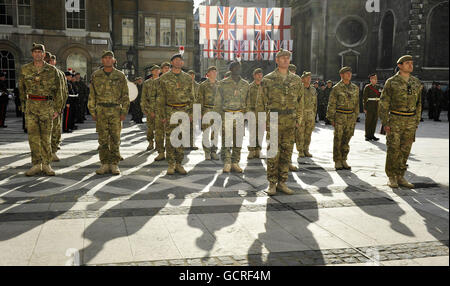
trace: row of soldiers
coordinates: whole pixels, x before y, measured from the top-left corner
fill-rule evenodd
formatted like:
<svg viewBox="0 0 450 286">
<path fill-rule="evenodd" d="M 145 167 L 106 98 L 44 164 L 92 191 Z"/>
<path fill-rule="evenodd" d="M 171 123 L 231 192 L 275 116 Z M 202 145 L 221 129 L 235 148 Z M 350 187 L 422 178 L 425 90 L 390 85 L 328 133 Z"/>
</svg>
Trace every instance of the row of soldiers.
<svg viewBox="0 0 450 286">
<path fill-rule="evenodd" d="M 193 126 L 193 103 L 200 103 L 204 114 L 210 111 L 216 111 L 224 118 L 225 113 L 265 112 L 266 114 L 277 113 L 278 138 L 276 156 L 267 159 L 268 195 L 275 195 L 277 191 L 293 194 L 286 184 L 295 142 L 300 156 L 310 156 L 309 146 L 317 109 L 317 93 L 311 86 L 311 73 L 306 72 L 300 77 L 289 71 L 291 52 L 282 49 L 276 56 L 277 69 L 263 77 L 261 69 L 254 72 L 254 82 L 250 84 L 241 77 L 241 62 L 233 62 L 230 66 L 230 77 L 217 82 L 217 69 L 213 67 L 208 68 L 208 79 L 200 85 L 196 84 L 192 76 L 182 71 L 184 60 L 180 53 L 171 57 L 170 64 L 152 68 L 153 79 L 145 81 L 141 108 L 148 117 L 148 128 L 149 149 L 152 149 L 155 136 L 160 159 L 164 157 L 163 143 L 165 134 L 165 148 L 168 164 L 167 174 L 188 174 L 182 165 L 184 157 L 184 146 L 173 146 L 170 138 L 177 125 L 170 121 L 175 113 L 182 112 L 188 115 Z M 400 186 L 415 187 L 404 179 L 406 164 L 420 119 L 421 107 L 421 86 L 419 81 L 411 75 L 413 68 L 412 56 L 404 56 L 397 61 L 400 72 L 388 80 L 381 96 L 379 113 L 387 134 L 387 149 L 386 172 L 389 178 L 389 185 L 394 188 Z M 27 98 L 26 110 L 33 167 L 26 175 L 30 175 L 38 169 L 49 175 L 55 175 L 50 166 L 52 124 L 60 116 L 66 92 L 60 71 L 43 61 L 44 45 L 33 45 L 32 52 L 34 62 L 22 67 L 20 78 L 20 87 Z M 105 51 L 102 56 L 102 68 L 93 72 L 88 107 L 97 127 L 101 167 L 95 172 L 100 175 L 108 173 L 121 174 L 118 166 L 120 159 L 119 147 L 122 124 L 130 106 L 126 76 L 114 67 L 115 61 L 114 52 Z M 336 170 L 351 169 L 347 162 L 347 157 L 350 150 L 349 142 L 354 133 L 359 107 L 359 88 L 351 82 L 352 68 L 345 67 L 340 70 L 341 81 L 333 87 L 330 95 L 326 116 L 335 129 L 333 154 Z M 222 147 L 221 154 L 224 165 L 223 172 L 243 172 L 239 165 L 241 152 L 235 121 L 233 131 L 233 147 L 225 147 L 225 126 L 222 127 Z M 218 160 L 217 148 L 205 148 L 205 159 Z M 261 146 L 250 149 L 249 159 L 260 158 Z M 270 124 L 266 124 L 267 135 L 270 139 Z M 207 134 L 211 141 L 219 134 Z M 209 124 L 203 124 L 201 129 L 206 130 Z"/>
</svg>

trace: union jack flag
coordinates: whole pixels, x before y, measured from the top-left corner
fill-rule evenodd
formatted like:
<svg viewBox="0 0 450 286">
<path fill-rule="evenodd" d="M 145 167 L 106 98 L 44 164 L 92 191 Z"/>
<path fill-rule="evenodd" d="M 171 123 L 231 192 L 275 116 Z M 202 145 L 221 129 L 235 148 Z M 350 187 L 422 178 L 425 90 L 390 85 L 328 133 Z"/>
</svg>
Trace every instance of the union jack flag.
<svg viewBox="0 0 450 286">
<path fill-rule="evenodd" d="M 238 55 L 243 59 L 245 60 L 244 56 L 245 50 L 245 41 L 235 41 L 234 44 L 234 52 L 235 56 L 239 56 Z"/>
<path fill-rule="evenodd" d="M 266 40 L 272 40 L 272 28 L 274 16 L 274 12 L 273 8 L 255 8 L 255 39 L 256 41 L 261 40 L 261 41 Z"/>
<path fill-rule="evenodd" d="M 214 58 L 219 59 L 224 59 L 225 55 L 224 45 L 223 41 L 218 41 L 218 40 L 216 41 L 212 41 L 214 42 L 213 47 Z"/>
<path fill-rule="evenodd" d="M 264 45 L 263 41 L 259 40 L 257 41 L 248 41 L 254 43 L 254 50 L 253 48 L 254 55 L 254 59 L 257 60 L 263 60 L 264 46 Z"/>
<path fill-rule="evenodd" d="M 236 31 L 237 7 L 229 7 L 219 6 L 217 12 L 218 18 L 218 40 L 236 40 Z"/>
<path fill-rule="evenodd" d="M 216 42 L 213 40 L 208 40 L 207 39 L 206 44 L 203 45 L 203 57 L 206 58 L 214 58 L 214 43 L 212 42 Z"/>
</svg>

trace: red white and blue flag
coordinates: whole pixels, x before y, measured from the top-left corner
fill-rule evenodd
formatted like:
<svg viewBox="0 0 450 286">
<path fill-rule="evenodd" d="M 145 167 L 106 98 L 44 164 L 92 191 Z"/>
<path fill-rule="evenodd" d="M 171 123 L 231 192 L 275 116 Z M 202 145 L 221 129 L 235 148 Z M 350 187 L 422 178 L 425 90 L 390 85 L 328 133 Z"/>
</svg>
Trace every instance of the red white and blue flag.
<svg viewBox="0 0 450 286">
<path fill-rule="evenodd" d="M 274 16 L 274 12 L 273 8 L 255 8 L 255 40 L 272 40 L 272 28 Z"/>
<path fill-rule="evenodd" d="M 218 25 L 218 40 L 236 40 L 236 27 L 237 11 L 237 7 L 229 7 L 219 6 L 217 15 Z"/>
</svg>

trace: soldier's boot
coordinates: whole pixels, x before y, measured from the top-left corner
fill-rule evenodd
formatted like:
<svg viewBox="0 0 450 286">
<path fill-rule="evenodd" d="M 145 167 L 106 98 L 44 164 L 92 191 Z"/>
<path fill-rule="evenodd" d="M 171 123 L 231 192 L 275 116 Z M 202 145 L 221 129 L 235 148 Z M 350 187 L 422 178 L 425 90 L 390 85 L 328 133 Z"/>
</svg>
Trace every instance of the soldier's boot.
<svg viewBox="0 0 450 286">
<path fill-rule="evenodd" d="M 304 151 L 299 151 L 298 158 L 300 159 L 301 158 L 305 158 L 306 157 Z"/>
<path fill-rule="evenodd" d="M 220 159 L 217 153 L 213 152 L 211 154 L 211 158 L 216 161 Z"/>
<path fill-rule="evenodd" d="M 44 165 L 43 163 L 42 167 L 42 171 L 45 175 L 50 176 L 55 176 L 56 174 L 54 170 L 52 169 L 50 165 Z"/>
<path fill-rule="evenodd" d="M 56 153 L 52 153 L 52 161 L 55 162 L 59 162 L 60 160 L 58 156 L 57 157 Z"/>
<path fill-rule="evenodd" d="M 233 172 L 238 173 L 243 173 L 243 171 L 240 167 L 239 164 L 235 163 L 231 165 L 231 168 Z"/>
<path fill-rule="evenodd" d="M 107 164 L 102 164 L 100 168 L 97 171 L 96 169 L 96 174 L 99 175 L 104 175 L 110 172 L 110 166 Z"/>
<path fill-rule="evenodd" d="M 277 184 L 275 183 L 270 183 L 268 189 L 267 188 L 266 192 L 269 196 L 273 196 L 276 195 L 277 189 Z"/>
<path fill-rule="evenodd" d="M 256 159 L 260 159 L 261 158 L 261 154 L 260 151 L 262 150 L 257 149 L 255 152 L 255 157 Z"/>
<path fill-rule="evenodd" d="M 116 176 L 121 174 L 120 170 L 118 166 L 118 165 L 113 164 L 110 166 L 111 170 L 111 174 Z"/>
<path fill-rule="evenodd" d="M 194 146 L 192 147 L 190 147 L 189 150 L 194 151 L 200 150 L 199 149 L 199 148 Z"/>
<path fill-rule="evenodd" d="M 29 177 L 34 176 L 40 173 L 41 173 L 42 169 L 42 168 L 41 164 L 36 164 L 38 165 L 35 165 L 29 170 L 24 174 Z"/>
<path fill-rule="evenodd" d="M 304 153 L 306 157 L 311 158 L 314 156 L 308 151 L 305 151 Z"/>
<path fill-rule="evenodd" d="M 150 141 L 148 147 L 147 146 L 147 151 L 151 151 L 154 150 L 154 145 L 153 141 Z"/>
<path fill-rule="evenodd" d="M 415 185 L 407 181 L 404 177 L 400 176 L 398 176 L 397 179 L 398 185 L 404 187 L 411 189 L 414 189 Z"/>
<path fill-rule="evenodd" d="M 392 188 L 399 188 L 399 185 L 396 177 L 389 177 L 389 179 L 388 186 Z"/>
<path fill-rule="evenodd" d="M 231 171 L 231 164 L 225 164 L 223 169 L 223 173 L 230 173 Z"/>
<path fill-rule="evenodd" d="M 175 165 L 173 164 L 172 164 L 168 166 L 167 175 L 174 175 L 176 171 L 175 169 Z"/>
<path fill-rule="evenodd" d="M 278 190 L 288 195 L 293 195 L 294 193 L 294 191 L 288 188 L 286 184 L 286 183 L 282 182 L 284 183 L 278 183 L 277 187 L 277 191 Z"/>
<path fill-rule="evenodd" d="M 175 171 L 181 175 L 187 175 L 187 172 L 181 164 L 176 164 L 175 169 Z"/>
<path fill-rule="evenodd" d="M 298 167 L 295 166 L 291 164 L 289 166 L 289 171 L 293 172 L 297 172 L 299 170 Z"/>
<path fill-rule="evenodd" d="M 344 168 L 346 170 L 351 170 L 352 169 L 347 163 L 344 159 L 342 162 L 343 169 Z"/>
<path fill-rule="evenodd" d="M 211 154 L 212 153 L 205 153 L 205 159 L 206 161 L 210 161 L 212 159 Z"/>
<path fill-rule="evenodd" d="M 255 151 L 250 151 L 248 156 L 247 159 L 250 160 L 254 159 L 255 157 Z"/>
<path fill-rule="evenodd" d="M 157 157 L 156 156 L 155 161 L 161 161 L 165 160 L 165 155 L 162 151 L 162 153 L 159 153 Z"/>
<path fill-rule="evenodd" d="M 341 161 L 336 161 L 335 164 L 335 169 L 338 170 L 343 170 L 344 166 L 343 168 L 343 165 Z"/>
<path fill-rule="evenodd" d="M 120 161 L 124 161 L 124 159 L 121 155 L 120 157 Z"/>
</svg>

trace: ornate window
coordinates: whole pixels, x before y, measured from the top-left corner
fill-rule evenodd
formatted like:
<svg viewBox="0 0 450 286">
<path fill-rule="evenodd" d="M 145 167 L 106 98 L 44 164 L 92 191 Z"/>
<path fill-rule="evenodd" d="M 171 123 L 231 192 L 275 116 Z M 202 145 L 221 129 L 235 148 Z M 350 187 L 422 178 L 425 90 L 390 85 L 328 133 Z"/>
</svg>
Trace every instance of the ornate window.
<svg viewBox="0 0 450 286">
<path fill-rule="evenodd" d="M 163 46 L 171 46 L 171 19 L 167 18 L 161 18 L 160 21 L 160 45 Z"/>
<path fill-rule="evenodd" d="M 156 46 L 156 28 L 157 30 L 156 23 L 156 18 L 150 17 L 145 17 L 145 46 Z"/>
<path fill-rule="evenodd" d="M 123 18 L 122 21 L 122 45 L 127 46 L 133 46 L 134 42 L 134 20 L 130 18 Z"/>
<path fill-rule="evenodd" d="M 6 77 L 8 88 L 11 89 L 15 88 L 15 80 L 16 76 L 15 65 L 15 60 L 13 54 L 6 50 L 0 50 L 0 71 L 2 71 L 6 73 Z"/>
<path fill-rule="evenodd" d="M 0 0 L 0 25 L 13 25 L 13 16 L 15 11 L 14 2 L 13 0 Z"/>
</svg>

